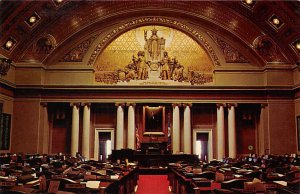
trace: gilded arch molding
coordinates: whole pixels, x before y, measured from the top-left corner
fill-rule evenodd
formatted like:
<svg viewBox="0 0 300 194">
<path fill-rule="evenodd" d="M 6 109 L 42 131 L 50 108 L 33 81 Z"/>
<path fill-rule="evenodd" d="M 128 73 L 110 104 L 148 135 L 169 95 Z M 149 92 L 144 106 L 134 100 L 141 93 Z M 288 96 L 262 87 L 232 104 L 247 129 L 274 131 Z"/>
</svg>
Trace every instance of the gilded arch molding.
<svg viewBox="0 0 300 194">
<path fill-rule="evenodd" d="M 114 39 L 119 35 L 133 28 L 138 26 L 155 24 L 168 26 L 173 27 L 182 31 L 195 38 L 195 40 L 203 46 L 211 58 L 215 66 L 216 65 L 220 65 L 219 59 L 218 58 L 213 49 L 209 44 L 205 38 L 196 30 L 180 21 L 168 18 L 162 17 L 142 17 L 144 18 L 140 18 L 129 21 L 118 26 L 109 32 L 100 42 L 96 47 L 92 53 L 92 54 L 89 59 L 87 64 L 90 66 L 93 65 L 96 59 L 102 50 Z"/>
</svg>

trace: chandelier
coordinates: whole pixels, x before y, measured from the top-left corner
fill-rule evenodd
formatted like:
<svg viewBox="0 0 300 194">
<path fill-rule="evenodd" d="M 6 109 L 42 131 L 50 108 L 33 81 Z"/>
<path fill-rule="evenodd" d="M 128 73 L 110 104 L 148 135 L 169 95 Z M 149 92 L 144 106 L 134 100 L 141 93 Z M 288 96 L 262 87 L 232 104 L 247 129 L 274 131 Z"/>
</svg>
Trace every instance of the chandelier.
<svg viewBox="0 0 300 194">
<path fill-rule="evenodd" d="M 6 58 L 0 57 L 0 75 L 3 76 L 7 74 L 8 70 L 9 70 L 12 63 L 12 60 Z"/>
</svg>

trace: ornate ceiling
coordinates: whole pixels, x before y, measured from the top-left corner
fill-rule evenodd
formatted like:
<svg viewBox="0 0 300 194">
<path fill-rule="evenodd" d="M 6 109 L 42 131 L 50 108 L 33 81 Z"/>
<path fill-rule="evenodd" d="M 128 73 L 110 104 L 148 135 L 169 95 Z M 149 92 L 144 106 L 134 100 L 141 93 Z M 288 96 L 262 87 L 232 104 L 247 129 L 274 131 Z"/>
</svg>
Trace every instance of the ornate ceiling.
<svg viewBox="0 0 300 194">
<path fill-rule="evenodd" d="M 13 60 L 16 65 L 22 62 L 44 63 L 46 66 L 62 62 L 81 62 L 87 65 L 92 65 L 97 57 L 106 46 L 120 35 L 132 29 L 148 25 L 160 25 L 174 28 L 183 32 L 190 36 L 206 49 L 215 64 L 219 63 L 215 51 L 210 47 L 210 43 L 206 42 L 207 37 L 214 41 L 223 53 L 226 62 L 249 62 L 247 56 L 251 56 L 253 60 L 257 60 L 263 64 L 275 62 L 293 64 L 300 61 L 300 48 L 296 48 L 300 46 L 300 6 L 298 1 L 254 1 L 250 4 L 240 1 L 144 1 L 140 2 L 134 1 L 69 1 L 65 0 L 29 1 L 17 1 L 1 0 L 0 5 L 0 20 L 1 24 L 0 45 L 0 54 Z M 205 38 L 197 32 L 206 32 Z"/>
</svg>

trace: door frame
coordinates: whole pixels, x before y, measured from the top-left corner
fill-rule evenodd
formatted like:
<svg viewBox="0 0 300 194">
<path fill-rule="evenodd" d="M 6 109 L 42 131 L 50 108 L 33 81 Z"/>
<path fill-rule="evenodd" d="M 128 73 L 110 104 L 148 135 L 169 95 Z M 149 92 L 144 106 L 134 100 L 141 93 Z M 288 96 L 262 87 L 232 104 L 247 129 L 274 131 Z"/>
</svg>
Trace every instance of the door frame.
<svg viewBox="0 0 300 194">
<path fill-rule="evenodd" d="M 114 150 L 114 128 L 95 128 L 95 134 L 94 138 L 95 136 L 94 143 L 94 160 L 97 160 L 98 162 L 99 148 L 99 132 L 110 132 L 111 134 L 111 141 L 112 145 L 111 146 L 112 150 Z"/>
<path fill-rule="evenodd" d="M 208 151 L 207 149 L 208 153 L 208 162 L 212 161 L 213 159 L 213 136 L 212 129 L 201 129 L 197 128 L 199 129 L 193 129 L 193 154 L 196 154 L 196 143 L 197 133 L 208 133 Z"/>
</svg>

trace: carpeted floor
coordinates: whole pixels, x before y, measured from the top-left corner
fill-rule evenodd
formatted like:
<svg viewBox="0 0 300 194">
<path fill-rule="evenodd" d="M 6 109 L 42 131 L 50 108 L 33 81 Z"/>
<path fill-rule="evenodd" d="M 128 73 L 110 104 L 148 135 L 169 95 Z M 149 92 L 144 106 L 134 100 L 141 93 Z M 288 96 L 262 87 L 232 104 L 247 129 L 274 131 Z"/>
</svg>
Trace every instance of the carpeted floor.
<svg viewBox="0 0 300 194">
<path fill-rule="evenodd" d="M 169 182 L 167 179 L 167 175 L 139 175 L 138 186 L 136 194 L 170 194 L 169 189 Z"/>
</svg>

